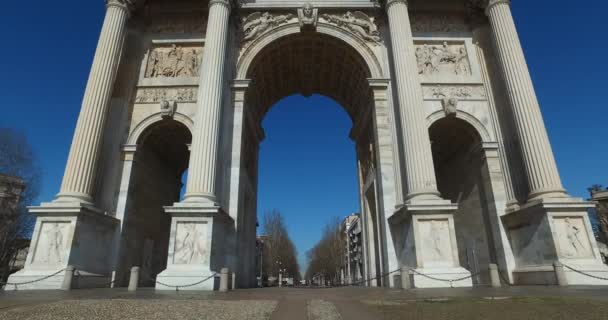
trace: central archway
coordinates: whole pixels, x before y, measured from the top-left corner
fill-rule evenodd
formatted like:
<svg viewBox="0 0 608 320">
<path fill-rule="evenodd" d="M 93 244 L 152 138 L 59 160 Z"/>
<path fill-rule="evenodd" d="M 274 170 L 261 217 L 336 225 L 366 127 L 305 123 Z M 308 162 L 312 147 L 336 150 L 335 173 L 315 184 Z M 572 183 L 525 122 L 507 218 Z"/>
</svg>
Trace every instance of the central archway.
<svg viewBox="0 0 608 320">
<path fill-rule="evenodd" d="M 237 144 L 240 154 L 239 192 L 237 229 L 241 239 L 237 240 L 237 258 L 244 259 L 249 263 L 238 263 L 241 269 L 237 273 L 244 275 L 238 280 L 241 287 L 255 284 L 256 272 L 254 258 L 246 253 L 255 251 L 251 244 L 256 231 L 250 229 L 257 216 L 257 200 L 259 144 L 263 138 L 262 122 L 266 114 L 277 102 L 286 97 L 299 94 L 306 96 L 317 94 L 331 98 L 343 107 L 354 124 L 349 136 L 356 144 L 357 167 L 358 185 L 364 228 L 364 254 L 369 257 L 363 260 L 369 263 L 364 267 L 365 279 L 378 278 L 372 285 L 382 285 L 383 280 L 379 276 L 385 268 L 386 250 L 382 192 L 382 182 L 379 178 L 379 160 L 378 135 L 376 122 L 376 100 L 371 79 L 379 78 L 381 73 L 375 57 L 367 45 L 334 27 L 320 25 L 317 32 L 299 32 L 299 27 L 287 26 L 262 37 L 251 44 L 244 52 L 238 65 L 237 78 L 251 80 L 244 94 L 242 111 L 235 110 L 235 120 L 238 116 L 242 125 L 242 133 Z"/>
</svg>

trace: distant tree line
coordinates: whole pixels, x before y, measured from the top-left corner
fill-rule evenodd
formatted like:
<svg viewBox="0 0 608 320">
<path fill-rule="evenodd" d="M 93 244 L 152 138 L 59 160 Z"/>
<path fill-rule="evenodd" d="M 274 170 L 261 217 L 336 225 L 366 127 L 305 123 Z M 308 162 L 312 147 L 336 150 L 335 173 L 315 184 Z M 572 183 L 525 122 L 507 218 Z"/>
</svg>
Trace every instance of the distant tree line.
<svg viewBox="0 0 608 320">
<path fill-rule="evenodd" d="M 262 278 L 267 279 L 270 277 L 278 278 L 280 272 L 284 276 L 293 277 L 296 282 L 301 278 L 300 271 L 297 259 L 297 251 L 295 246 L 289 235 L 284 217 L 279 210 L 275 209 L 266 213 L 263 219 L 262 228 L 263 232 L 262 271 Z"/>
<path fill-rule="evenodd" d="M 337 217 L 331 219 L 325 227 L 321 239 L 312 249 L 307 252 L 308 266 L 305 276 L 307 281 L 318 280 L 322 281 L 327 285 L 335 285 L 340 283 L 340 272 L 347 249 L 345 236 L 342 231 L 342 220 Z"/>
</svg>

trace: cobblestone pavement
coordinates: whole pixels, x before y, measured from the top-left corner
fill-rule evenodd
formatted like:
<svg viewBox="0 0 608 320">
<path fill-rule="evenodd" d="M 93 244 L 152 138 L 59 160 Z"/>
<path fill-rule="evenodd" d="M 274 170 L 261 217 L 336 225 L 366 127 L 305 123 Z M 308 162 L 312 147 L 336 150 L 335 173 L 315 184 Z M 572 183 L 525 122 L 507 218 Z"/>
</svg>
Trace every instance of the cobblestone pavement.
<svg viewBox="0 0 608 320">
<path fill-rule="evenodd" d="M 608 287 L 590 287 L 566 288 L 537 286 L 529 287 L 454 289 L 420 289 L 404 291 L 393 289 L 363 288 L 335 288 L 325 289 L 273 288 L 238 290 L 227 293 L 182 291 L 156 292 L 151 289 L 143 289 L 135 293 L 128 292 L 124 289 L 73 290 L 69 292 L 56 291 L 20 292 L 0 292 L 0 319 L 85 319 L 89 320 L 136 319 L 254 319 L 321 320 L 407 319 L 570 319 L 605 319 L 608 312 Z"/>
</svg>

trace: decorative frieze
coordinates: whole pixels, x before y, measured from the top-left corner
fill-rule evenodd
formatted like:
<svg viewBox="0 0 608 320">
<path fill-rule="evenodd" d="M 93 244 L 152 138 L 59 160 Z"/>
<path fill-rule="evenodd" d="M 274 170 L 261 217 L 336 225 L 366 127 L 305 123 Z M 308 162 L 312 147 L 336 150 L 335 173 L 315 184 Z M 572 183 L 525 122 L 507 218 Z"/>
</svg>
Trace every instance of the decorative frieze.
<svg viewBox="0 0 608 320">
<path fill-rule="evenodd" d="M 171 46 L 156 47 L 149 50 L 147 57 L 147 63 L 144 78 L 168 78 L 191 77 L 199 77 L 200 63 L 204 49 L 200 47 L 183 47 L 174 43 Z"/>
<path fill-rule="evenodd" d="M 140 88 L 137 93 L 135 100 L 136 103 L 145 104 L 160 103 L 164 101 L 189 102 L 196 102 L 197 98 L 198 89 L 195 87 L 172 87 L 170 88 Z"/>
<path fill-rule="evenodd" d="M 253 40 L 270 30 L 286 23 L 295 18 L 295 15 L 290 13 L 284 14 L 275 14 L 268 12 L 254 12 L 243 19 L 242 25 L 243 37 L 243 42 L 248 42 Z"/>
<path fill-rule="evenodd" d="M 470 32 L 470 26 L 465 21 L 464 17 L 453 15 L 424 14 L 423 14 L 414 14 L 411 19 L 412 21 L 412 32 Z"/>
<path fill-rule="evenodd" d="M 466 47 L 464 43 L 450 43 L 445 41 L 440 44 L 425 43 L 416 45 L 416 56 L 419 74 L 426 76 L 439 76 L 446 75 L 471 76 L 471 66 Z"/>
<path fill-rule="evenodd" d="M 360 11 L 351 12 L 349 11 L 344 14 L 324 14 L 320 17 L 326 22 L 348 30 L 363 40 L 376 43 L 381 41 L 380 34 L 374 18 Z"/>
<path fill-rule="evenodd" d="M 479 85 L 435 85 L 431 86 L 423 86 L 423 93 L 425 99 L 441 99 L 445 97 L 452 97 L 457 98 L 463 100 L 467 99 L 470 100 L 482 100 L 486 99 L 486 92 L 483 86 Z"/>
</svg>

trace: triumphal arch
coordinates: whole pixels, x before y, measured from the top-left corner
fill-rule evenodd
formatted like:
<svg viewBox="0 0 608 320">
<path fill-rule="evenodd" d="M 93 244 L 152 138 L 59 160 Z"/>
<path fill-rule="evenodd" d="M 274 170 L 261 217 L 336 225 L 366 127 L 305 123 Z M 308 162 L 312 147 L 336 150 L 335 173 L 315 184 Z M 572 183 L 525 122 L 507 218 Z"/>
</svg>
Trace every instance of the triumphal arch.
<svg viewBox="0 0 608 320">
<path fill-rule="evenodd" d="M 264 133 L 261 123 L 268 110 L 279 100 L 293 94 L 322 94 L 342 104 L 352 121 L 351 139 L 355 142 L 364 233 L 364 275 L 373 286 L 392 286 L 396 280 L 386 274 L 403 266 L 411 268 L 410 279 L 415 287 L 469 286 L 489 284 L 488 265 L 496 264 L 504 280 L 514 284 L 556 284 L 553 264 L 557 261 L 592 275 L 608 275 L 608 268 L 603 267 L 586 211 L 592 204 L 569 196 L 562 185 L 508 0 L 318 0 L 307 3 L 299 0 L 106 0 L 106 13 L 61 187 L 56 200 L 30 209 L 38 217 L 25 269 L 11 276 L 13 283 L 52 275 L 69 265 L 76 267 L 78 287 L 126 285 L 131 266 L 141 266 L 141 285 L 173 290 L 162 284 L 189 285 L 188 289 L 211 290 L 218 284 L 214 278 L 204 281 L 223 267 L 229 267 L 239 288 L 255 285 L 255 254 L 258 153 Z M 565 273 L 569 284 L 607 284 L 568 269 Z M 62 273 L 24 287 L 29 289 L 60 288 Z M 180 196 L 184 172 L 187 176 L 184 196 Z"/>
</svg>

